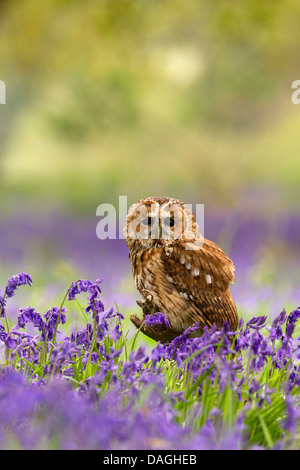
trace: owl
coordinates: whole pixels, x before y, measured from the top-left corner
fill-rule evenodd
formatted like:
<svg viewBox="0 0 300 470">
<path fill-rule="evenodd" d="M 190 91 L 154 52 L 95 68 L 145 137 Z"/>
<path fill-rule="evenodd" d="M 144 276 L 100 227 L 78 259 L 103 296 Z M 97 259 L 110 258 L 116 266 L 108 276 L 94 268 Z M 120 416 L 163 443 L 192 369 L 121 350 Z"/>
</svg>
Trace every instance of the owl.
<svg viewBox="0 0 300 470">
<path fill-rule="evenodd" d="M 197 222 L 191 210 L 179 200 L 166 197 L 150 197 L 140 200 L 131 206 L 128 212 L 124 228 L 124 232 L 136 286 L 143 300 L 137 302 L 143 311 L 143 319 L 133 314 L 130 318 L 134 325 L 149 337 L 162 342 L 168 342 L 196 323 L 199 327 L 191 335 L 198 336 L 202 334 L 205 327 L 211 328 L 214 322 L 219 329 L 225 321 L 229 322 L 232 330 L 236 330 L 238 322 L 237 310 L 229 289 L 231 283 L 234 283 L 234 265 L 218 245 L 204 238 L 200 232 Z M 143 322 L 145 315 L 161 312 L 167 316 L 170 326 L 147 327 Z"/>
</svg>

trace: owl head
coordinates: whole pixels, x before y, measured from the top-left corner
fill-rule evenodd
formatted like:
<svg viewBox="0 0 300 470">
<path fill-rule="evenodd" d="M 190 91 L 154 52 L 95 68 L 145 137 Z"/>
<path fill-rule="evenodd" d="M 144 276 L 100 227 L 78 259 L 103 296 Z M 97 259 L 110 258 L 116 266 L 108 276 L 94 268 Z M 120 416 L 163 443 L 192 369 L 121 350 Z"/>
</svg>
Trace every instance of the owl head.
<svg viewBox="0 0 300 470">
<path fill-rule="evenodd" d="M 161 246 L 171 244 L 176 240 L 183 240 L 186 242 L 192 242 L 201 238 L 201 236 L 197 222 L 190 208 L 182 202 L 176 199 L 167 197 L 148 197 L 137 202 L 130 207 L 127 216 L 124 228 L 125 237 L 127 244 L 138 244 L 146 248 L 155 245 Z"/>
</svg>

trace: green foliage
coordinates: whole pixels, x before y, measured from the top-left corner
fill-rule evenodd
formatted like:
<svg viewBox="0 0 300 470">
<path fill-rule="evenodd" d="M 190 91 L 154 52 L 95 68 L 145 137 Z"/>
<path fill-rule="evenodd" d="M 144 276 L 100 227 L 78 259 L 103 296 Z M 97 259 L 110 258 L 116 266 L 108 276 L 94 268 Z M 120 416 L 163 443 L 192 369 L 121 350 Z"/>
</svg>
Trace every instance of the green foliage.
<svg viewBox="0 0 300 470">
<path fill-rule="evenodd" d="M 3 79 L 7 85 L 7 104 L 1 107 L 2 175 L 1 191 L 12 191 L 62 198 L 70 204 L 95 206 L 95 199 L 113 200 L 122 191 L 134 200 L 146 194 L 172 194 L 182 199 L 198 200 L 231 205 L 245 186 L 265 182 L 277 184 L 287 194 L 288 188 L 296 192 L 299 174 L 297 132 L 300 116 L 291 100 L 291 82 L 297 78 L 297 35 L 300 11 L 297 0 L 258 1 L 248 0 L 241 3 L 224 0 L 208 3 L 203 0 L 151 1 L 134 0 L 87 2 L 45 0 L 42 7 L 32 0 L 3 2 L 1 14 L 0 50 Z"/>
</svg>

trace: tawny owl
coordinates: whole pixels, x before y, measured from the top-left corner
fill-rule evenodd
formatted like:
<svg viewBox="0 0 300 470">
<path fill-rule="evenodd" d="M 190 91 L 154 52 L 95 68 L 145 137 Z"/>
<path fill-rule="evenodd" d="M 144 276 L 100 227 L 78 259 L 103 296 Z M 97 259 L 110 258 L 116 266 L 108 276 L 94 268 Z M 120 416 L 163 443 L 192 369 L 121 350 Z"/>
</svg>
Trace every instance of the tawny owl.
<svg viewBox="0 0 300 470">
<path fill-rule="evenodd" d="M 219 329 L 224 321 L 228 321 L 234 331 L 237 327 L 238 319 L 235 304 L 229 290 L 230 284 L 234 282 L 234 267 L 232 262 L 216 244 L 204 238 L 201 234 L 195 218 L 190 209 L 177 199 L 162 197 L 151 197 L 141 200 L 131 206 L 128 212 L 124 229 L 125 236 L 133 271 L 136 286 L 145 301 L 136 301 L 143 309 L 143 318 L 141 319 L 136 315 L 131 315 L 131 320 L 137 328 L 153 339 L 163 342 L 170 341 L 195 323 L 199 323 L 199 329 L 194 335 L 201 335 L 206 325 L 209 329 L 215 322 Z M 151 314 L 155 312 L 163 312 L 168 318 L 171 327 L 148 327 L 142 322 L 146 314 Z"/>
</svg>

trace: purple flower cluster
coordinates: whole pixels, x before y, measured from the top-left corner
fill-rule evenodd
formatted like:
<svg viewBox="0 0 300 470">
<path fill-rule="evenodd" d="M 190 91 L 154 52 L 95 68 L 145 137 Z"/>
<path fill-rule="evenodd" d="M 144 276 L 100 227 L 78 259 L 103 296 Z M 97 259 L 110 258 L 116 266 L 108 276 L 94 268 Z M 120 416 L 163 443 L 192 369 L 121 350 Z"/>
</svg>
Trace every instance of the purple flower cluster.
<svg viewBox="0 0 300 470">
<path fill-rule="evenodd" d="M 65 306 L 60 309 L 57 307 L 53 307 L 43 316 L 33 308 L 26 306 L 28 307 L 19 309 L 18 323 L 17 326 L 21 328 L 25 328 L 26 323 L 30 323 L 29 322 L 41 332 L 42 340 L 52 340 L 54 335 L 55 328 L 57 323 L 62 323 L 63 325 L 66 321 L 66 316 L 65 314 L 66 310 Z"/>
<path fill-rule="evenodd" d="M 28 306 L 24 308 L 21 308 L 19 311 L 20 313 L 18 317 L 18 327 L 23 328 L 25 328 L 26 323 L 31 322 L 35 328 L 36 327 L 42 333 L 42 337 L 44 341 L 45 340 L 46 330 L 45 322 L 44 322 L 40 313 L 35 311 L 35 309 Z"/>
<path fill-rule="evenodd" d="M 4 295 L 2 295 L 1 289 L 0 292 L 0 317 L 4 317 L 6 313 L 5 310 L 6 302 L 6 298 L 9 298 L 14 296 L 15 291 L 19 286 L 28 284 L 27 285 L 31 286 L 32 282 L 32 278 L 31 277 L 28 273 L 24 272 L 17 274 L 10 278 L 8 280 L 7 286 L 6 286 Z"/>
<path fill-rule="evenodd" d="M 288 323 L 291 324 L 295 324 L 295 323 L 300 317 L 300 305 L 299 307 L 291 312 L 288 317 Z"/>
<path fill-rule="evenodd" d="M 66 308 L 66 307 L 59 308 L 56 306 L 57 307 L 53 307 L 49 310 L 48 310 L 44 316 L 46 325 L 47 334 L 47 338 L 48 340 L 52 340 L 54 336 L 54 334 L 55 328 L 58 323 L 65 324 L 66 320 L 66 314 L 65 316 Z"/>
<path fill-rule="evenodd" d="M 5 299 L 2 295 L 1 289 L 0 291 L 0 317 L 3 317 L 5 314 L 5 307 L 6 303 Z"/>
<path fill-rule="evenodd" d="M 71 286 L 68 291 L 68 300 L 72 300 L 76 298 L 74 297 L 82 292 L 87 292 L 92 285 L 93 287 L 93 285 L 92 281 L 88 280 L 79 279 L 78 281 L 73 282 Z"/>
<path fill-rule="evenodd" d="M 19 273 L 8 279 L 8 283 L 5 290 L 6 297 L 9 298 L 13 296 L 17 288 L 22 285 L 27 285 L 31 286 L 32 282 L 33 282 L 31 276 L 25 272 L 21 272 L 23 273 Z"/>
<path fill-rule="evenodd" d="M 68 292 L 68 299 L 71 300 L 75 299 L 75 296 L 83 292 L 89 292 L 88 305 L 85 309 L 86 312 L 94 317 L 94 325 L 88 322 L 86 328 L 76 331 L 71 334 L 70 338 L 65 338 L 75 344 L 84 347 L 87 352 L 90 347 L 92 347 L 93 340 L 96 340 L 94 348 L 101 352 L 102 357 L 108 356 L 103 350 L 103 346 L 99 342 L 103 341 L 110 334 L 119 340 L 121 335 L 120 324 L 120 320 L 124 319 L 123 315 L 111 308 L 106 312 L 104 306 L 99 296 L 101 292 L 99 284 L 104 280 L 100 278 L 94 283 L 88 280 L 80 280 L 73 282 Z M 111 332 L 109 330 L 108 320 L 119 319 L 115 327 Z M 95 356 L 94 354 L 93 359 L 94 361 Z"/>
<path fill-rule="evenodd" d="M 144 319 L 144 323 L 148 326 L 150 327 L 158 325 L 162 325 L 168 327 L 170 327 L 170 324 L 168 318 L 164 313 L 158 312 L 150 315 L 146 315 Z"/>
<path fill-rule="evenodd" d="M 23 375 L 11 372 L 3 373 L 0 379 L 0 393 L 2 406 L 0 432 L 0 446 L 2 450 L 11 447 L 11 442 L 18 442 L 18 447 L 25 449 L 53 449 L 72 450 L 89 449 L 93 450 L 122 449 L 178 449 L 229 449 L 238 448 L 242 440 L 241 432 L 242 428 L 240 424 L 218 440 L 212 425 L 209 421 L 199 433 L 191 438 L 190 430 L 179 425 L 163 408 L 153 407 L 153 403 L 158 397 L 151 395 L 145 400 L 142 408 L 133 407 L 124 405 L 119 394 L 114 392 L 100 398 L 90 392 L 78 394 L 64 381 L 57 379 L 46 385 L 42 384 L 28 383 Z"/>
<path fill-rule="evenodd" d="M 129 350 L 123 334 L 123 315 L 112 308 L 105 310 L 101 299 L 100 278 L 96 282 L 80 279 L 70 285 L 65 298 L 72 302 L 80 292 L 89 294 L 85 310 L 92 320 L 84 327 L 59 340 L 56 336 L 58 324 L 66 323 L 66 306 L 53 307 L 43 315 L 30 307 L 20 309 L 16 325 L 8 331 L 0 324 L 0 340 L 4 346 L 7 364 L 11 363 L 14 370 L 20 370 L 20 374 L 2 371 L 0 375 L 0 393 L 4 410 L 0 426 L 0 447 L 5 448 L 11 435 L 25 448 L 51 447 L 51 440 L 55 436 L 56 448 L 93 449 L 133 448 L 138 449 L 166 448 L 171 449 L 231 449 L 250 447 L 246 440 L 248 423 L 255 410 L 276 406 L 277 395 L 274 391 L 280 384 L 282 407 L 277 433 L 292 432 L 300 421 L 300 412 L 294 397 L 300 387 L 300 345 L 294 335 L 300 314 L 299 306 L 289 314 L 284 310 L 267 326 L 267 316 L 254 317 L 245 324 L 241 318 L 237 332 L 231 331 L 228 322 L 219 330 L 214 326 L 200 337 L 192 337 L 191 333 L 199 327 L 195 324 L 169 343 L 156 345 L 150 352 L 143 347 Z M 207 389 L 213 395 L 221 397 L 228 393 L 241 409 L 229 430 L 222 425 L 222 409 L 216 406 L 217 401 L 207 408 L 204 420 L 201 400 L 207 400 Z M 159 313 L 145 317 L 145 323 L 150 326 L 167 324 L 165 314 Z M 23 331 L 29 323 L 39 331 L 35 336 Z M 23 276 L 12 277 L 26 284 Z M 185 411 L 188 406 L 193 407 L 190 415 Z M 25 380 L 22 371 L 30 377 L 30 381 Z M 166 374 L 172 379 L 166 383 Z M 195 420 L 202 424 L 195 427 Z"/>
</svg>

